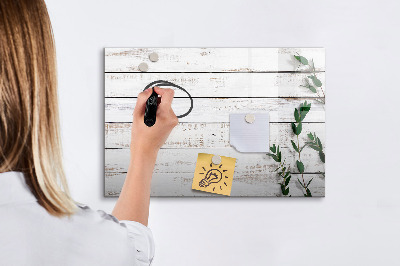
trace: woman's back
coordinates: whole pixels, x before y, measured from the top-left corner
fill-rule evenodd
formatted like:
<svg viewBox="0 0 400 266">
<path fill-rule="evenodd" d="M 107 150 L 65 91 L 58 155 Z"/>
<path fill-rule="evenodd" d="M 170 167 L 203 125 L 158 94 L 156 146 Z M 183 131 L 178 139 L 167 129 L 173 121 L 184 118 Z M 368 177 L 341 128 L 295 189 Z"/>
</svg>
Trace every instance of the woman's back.
<svg viewBox="0 0 400 266">
<path fill-rule="evenodd" d="M 131 150 L 128 170 L 122 190 L 111 216 L 102 211 L 94 211 L 86 206 L 79 206 L 70 195 L 66 176 L 64 171 L 58 110 L 57 75 L 55 46 L 51 24 L 44 0 L 0 0 L 0 265 L 150 265 L 154 254 L 154 244 L 151 232 L 147 227 L 149 214 L 151 179 L 158 152 L 172 130 L 179 122 L 171 107 L 174 94 L 174 90 L 155 87 L 141 92 L 136 99 L 136 105 L 133 113 L 132 130 L 135 134 L 131 141 Z M 151 128 L 144 123 L 145 103 L 153 92 L 158 93 L 157 121 Z"/>
<path fill-rule="evenodd" d="M 51 215 L 38 203 L 35 197 L 30 191 L 25 182 L 23 174 L 19 172 L 7 172 L 0 174 L 0 261 L 0 265 L 142 265 L 148 265 L 154 253 L 154 247 L 150 230 L 145 226 L 139 223 L 131 221 L 123 221 L 119 222 L 116 218 L 101 211 L 95 211 L 85 206 L 81 206 L 73 216 L 61 218 Z"/>
</svg>

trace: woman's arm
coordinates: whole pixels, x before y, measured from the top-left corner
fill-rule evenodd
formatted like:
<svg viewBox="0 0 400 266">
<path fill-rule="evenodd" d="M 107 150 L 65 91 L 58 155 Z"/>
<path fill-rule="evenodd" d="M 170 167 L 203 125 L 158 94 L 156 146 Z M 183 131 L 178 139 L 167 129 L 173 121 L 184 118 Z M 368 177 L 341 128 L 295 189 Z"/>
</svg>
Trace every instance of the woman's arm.
<svg viewBox="0 0 400 266">
<path fill-rule="evenodd" d="M 112 213 L 118 220 L 130 220 L 139 222 L 147 226 L 149 213 L 150 189 L 152 175 L 158 151 L 163 144 L 174 127 L 178 124 L 178 120 L 171 107 L 174 94 L 173 89 L 164 89 L 155 87 L 155 91 L 161 96 L 161 101 L 158 107 L 156 123 L 151 127 L 147 127 L 144 123 L 144 116 L 146 101 L 152 92 L 151 88 L 139 94 L 133 116 L 131 143 L 131 154 L 129 168 L 121 193 Z"/>
</svg>

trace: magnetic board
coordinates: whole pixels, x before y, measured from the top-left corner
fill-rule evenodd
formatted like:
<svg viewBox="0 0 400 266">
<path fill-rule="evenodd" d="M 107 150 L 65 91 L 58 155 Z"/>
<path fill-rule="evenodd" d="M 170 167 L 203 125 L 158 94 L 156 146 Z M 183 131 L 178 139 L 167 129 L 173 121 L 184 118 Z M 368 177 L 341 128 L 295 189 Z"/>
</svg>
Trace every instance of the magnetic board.
<svg viewBox="0 0 400 266">
<path fill-rule="evenodd" d="M 221 197 L 222 196 L 191 189 L 198 153 L 214 154 L 236 158 L 236 164 L 230 196 L 263 196 L 283 196 L 280 187 L 281 179 L 275 170 L 279 164 L 265 153 L 241 153 L 231 146 L 229 140 L 229 115 L 233 113 L 269 112 L 269 143 L 279 145 L 286 164 L 290 166 L 292 178 L 288 184 L 291 196 L 304 196 L 304 189 L 296 179 L 312 180 L 309 186 L 313 196 L 325 196 L 325 166 L 314 149 L 304 148 L 301 153 L 304 170 L 302 175 L 296 166 L 297 154 L 290 141 L 296 139 L 291 123 L 295 122 L 293 112 L 303 102 L 311 103 L 311 109 L 302 123 L 303 133 L 299 135 L 299 143 L 309 142 L 308 133 L 315 133 L 325 147 L 325 50 L 321 48 L 105 48 L 105 183 L 104 196 L 118 196 L 120 192 L 125 178 L 129 163 L 132 114 L 138 93 L 149 83 L 156 80 L 167 80 L 185 88 L 192 95 L 194 102 L 193 110 L 189 115 L 181 119 L 159 152 L 153 175 L 151 196 Z M 321 91 L 314 92 L 306 87 L 305 81 L 311 72 L 295 57 L 300 55 L 313 62 L 315 76 L 322 82 Z M 176 114 L 186 112 L 190 105 L 187 95 L 177 90 L 172 106 Z M 158 57 L 156 63 L 150 60 L 151 53 L 156 53 Z M 145 72 L 139 67 L 143 62 L 148 66 Z"/>
</svg>

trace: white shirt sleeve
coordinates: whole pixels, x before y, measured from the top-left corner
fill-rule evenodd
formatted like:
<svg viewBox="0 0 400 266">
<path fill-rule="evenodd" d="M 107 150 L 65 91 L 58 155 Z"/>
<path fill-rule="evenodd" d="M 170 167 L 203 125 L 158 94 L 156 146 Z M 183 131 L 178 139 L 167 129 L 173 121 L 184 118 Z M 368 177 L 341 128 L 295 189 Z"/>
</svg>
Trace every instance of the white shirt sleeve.
<svg viewBox="0 0 400 266">
<path fill-rule="evenodd" d="M 142 264 L 139 265 L 150 265 L 154 257 L 155 249 L 155 245 L 152 233 L 150 229 L 146 226 L 138 222 L 125 220 L 121 220 L 120 223 L 121 225 L 125 225 L 128 230 L 128 234 L 130 239 L 134 242 L 136 250 L 137 251 L 136 256 L 137 260 Z"/>
<path fill-rule="evenodd" d="M 138 266 L 145 266 L 151 265 L 154 257 L 155 251 L 155 245 L 152 233 L 150 229 L 146 226 L 140 223 L 135 221 L 123 220 L 118 220 L 116 217 L 101 210 L 96 211 L 103 219 L 112 221 L 127 229 L 128 237 L 135 249 L 135 256 Z M 91 209 L 86 205 L 79 207 L 82 208 L 86 208 Z"/>
</svg>

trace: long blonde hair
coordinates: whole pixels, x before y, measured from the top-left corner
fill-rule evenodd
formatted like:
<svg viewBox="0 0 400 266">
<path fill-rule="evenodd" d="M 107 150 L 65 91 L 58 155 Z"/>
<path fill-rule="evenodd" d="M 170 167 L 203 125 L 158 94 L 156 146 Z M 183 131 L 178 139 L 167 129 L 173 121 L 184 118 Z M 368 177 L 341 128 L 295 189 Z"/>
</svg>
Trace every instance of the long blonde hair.
<svg viewBox="0 0 400 266">
<path fill-rule="evenodd" d="M 69 215 L 75 212 L 76 206 L 70 195 L 63 168 L 59 124 L 55 46 L 51 24 L 44 0 L 0 0 L 0 7 L 0 165 L 0 172 L 15 171 L 23 172 L 27 183 L 40 204 L 51 214 L 57 216 Z"/>
</svg>

